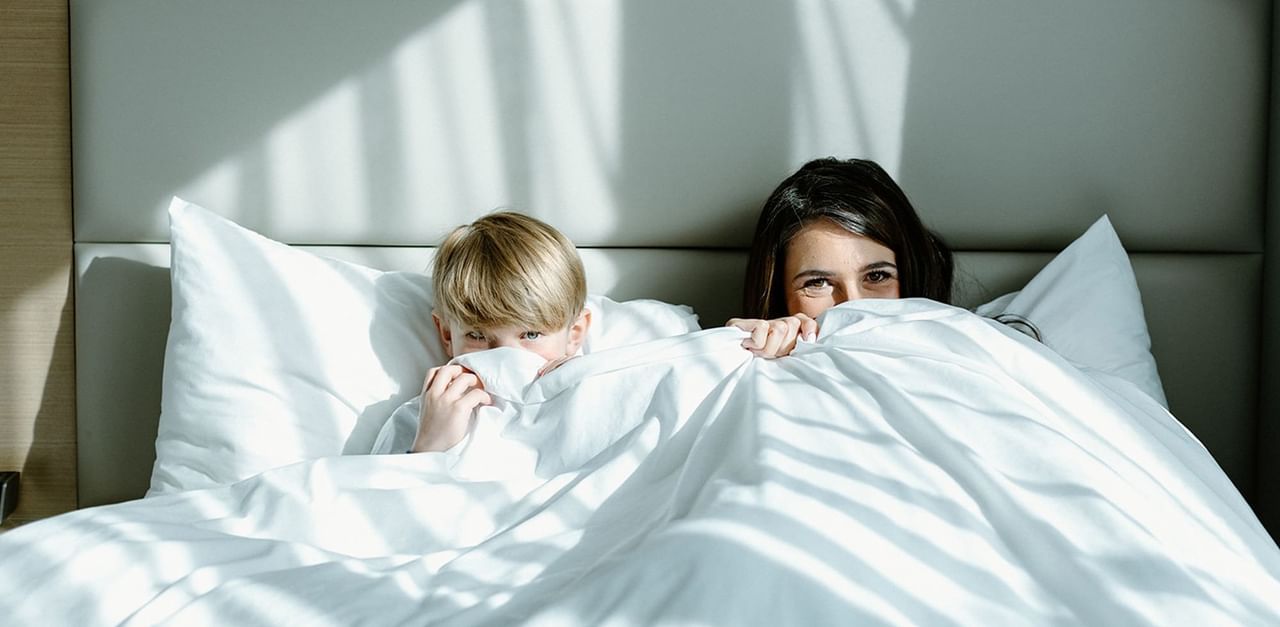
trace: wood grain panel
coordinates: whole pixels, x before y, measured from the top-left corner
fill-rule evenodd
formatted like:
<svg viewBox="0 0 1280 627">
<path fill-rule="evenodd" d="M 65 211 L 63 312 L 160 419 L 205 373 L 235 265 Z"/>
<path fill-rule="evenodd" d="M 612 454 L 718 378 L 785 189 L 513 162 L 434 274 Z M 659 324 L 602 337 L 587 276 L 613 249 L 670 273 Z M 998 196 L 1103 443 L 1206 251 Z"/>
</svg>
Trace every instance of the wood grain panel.
<svg viewBox="0 0 1280 627">
<path fill-rule="evenodd" d="M 22 471 L 20 508 L 4 524 L 8 527 L 76 508 L 76 463 L 72 286 L 72 250 L 68 10 L 65 0 L 6 0 L 0 7 L 0 469 Z"/>
</svg>

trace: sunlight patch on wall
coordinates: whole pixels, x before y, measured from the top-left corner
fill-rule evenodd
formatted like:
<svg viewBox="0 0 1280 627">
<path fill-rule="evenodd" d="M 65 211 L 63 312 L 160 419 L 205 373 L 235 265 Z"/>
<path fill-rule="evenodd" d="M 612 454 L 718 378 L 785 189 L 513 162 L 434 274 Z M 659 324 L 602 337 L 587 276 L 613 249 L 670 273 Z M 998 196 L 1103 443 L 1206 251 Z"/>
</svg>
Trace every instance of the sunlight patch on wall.
<svg viewBox="0 0 1280 627">
<path fill-rule="evenodd" d="M 532 105 L 533 121 L 529 138 L 533 203 L 554 218 L 558 207 L 579 209 L 572 213 L 576 228 L 593 236 L 607 234 L 613 224 L 614 209 L 613 180 L 616 173 L 619 150 L 619 95 L 620 41 L 619 8 L 617 2 L 578 1 L 529 4 L 533 66 L 537 76 Z M 596 207 L 597 211 L 581 211 L 586 207 Z"/>
<path fill-rule="evenodd" d="M 382 59 L 345 78 L 276 123 L 258 140 L 182 184 L 175 193 L 234 219 L 245 215 L 269 235 L 289 242 L 324 244 L 337 232 L 350 242 L 429 244 L 433 239 L 404 240 L 406 233 L 443 235 L 450 228 L 499 207 L 511 207 L 557 222 L 572 213 L 578 234 L 607 234 L 614 228 L 615 182 L 620 140 L 620 6 L 614 1 L 577 0 L 508 2 L 473 0 L 459 4 L 398 44 Z"/>
<path fill-rule="evenodd" d="M 311 228 L 317 224 L 315 213 L 329 207 L 361 207 L 365 202 L 368 184 L 361 143 L 359 84 L 354 80 L 347 80 L 338 85 L 312 104 L 274 128 L 265 139 L 265 162 L 263 167 L 269 192 L 269 206 L 274 207 L 272 223 L 303 239 L 312 239 Z M 357 233 L 366 220 L 360 213 L 325 211 L 326 228 L 349 229 Z"/>
<path fill-rule="evenodd" d="M 399 154 L 407 205 L 427 211 L 467 214 L 509 202 L 505 148 L 500 132 L 498 97 L 482 3 L 464 3 L 429 33 L 408 40 L 395 51 L 391 58 L 402 136 Z"/>
<path fill-rule="evenodd" d="M 240 220 L 244 212 L 252 209 L 238 206 L 238 196 L 243 184 L 242 173 L 244 165 L 238 157 L 221 161 L 212 167 L 195 180 L 181 187 L 175 194 L 185 200 L 196 201 L 232 220 Z"/>
<path fill-rule="evenodd" d="M 816 156 L 867 157 L 875 159 L 894 175 L 900 165 L 911 49 L 905 28 L 915 10 L 915 0 L 887 0 L 851 3 L 832 0 L 799 0 L 795 3 L 799 50 L 794 60 L 791 159 L 798 164 Z"/>
</svg>

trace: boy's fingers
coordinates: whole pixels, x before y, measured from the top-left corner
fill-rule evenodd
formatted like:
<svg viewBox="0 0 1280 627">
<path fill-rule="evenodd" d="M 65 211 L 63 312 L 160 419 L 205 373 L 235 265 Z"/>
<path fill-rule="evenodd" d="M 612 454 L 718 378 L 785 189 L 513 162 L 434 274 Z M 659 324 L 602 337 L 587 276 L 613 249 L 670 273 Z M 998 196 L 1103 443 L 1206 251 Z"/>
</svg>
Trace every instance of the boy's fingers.
<svg viewBox="0 0 1280 627">
<path fill-rule="evenodd" d="M 471 390 L 462 396 L 458 402 L 460 406 L 468 411 L 480 406 L 486 406 L 492 404 L 492 398 L 488 393 L 481 389 L 476 388 Z"/>
<path fill-rule="evenodd" d="M 428 370 L 428 372 L 424 378 L 422 389 L 420 393 L 425 393 L 432 381 L 435 376 L 440 369 L 440 367 L 433 367 Z"/>
<path fill-rule="evenodd" d="M 446 365 L 436 368 L 432 376 L 426 391 L 431 396 L 438 397 L 446 393 L 449 387 L 456 378 L 463 374 L 463 367 L 456 365 Z"/>
<path fill-rule="evenodd" d="M 460 398 L 473 389 L 483 389 L 483 386 L 479 378 L 473 374 L 460 372 L 448 385 L 445 391 L 446 395 L 453 398 Z"/>
</svg>

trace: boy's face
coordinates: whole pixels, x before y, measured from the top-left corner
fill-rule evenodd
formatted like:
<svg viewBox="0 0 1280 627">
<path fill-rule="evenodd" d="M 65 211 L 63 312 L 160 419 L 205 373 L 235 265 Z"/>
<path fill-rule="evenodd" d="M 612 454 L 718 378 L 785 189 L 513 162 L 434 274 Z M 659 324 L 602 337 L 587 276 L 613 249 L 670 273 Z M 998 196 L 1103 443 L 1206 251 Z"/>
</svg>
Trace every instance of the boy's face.
<svg viewBox="0 0 1280 627">
<path fill-rule="evenodd" d="M 503 347 L 521 348 L 532 352 L 549 361 L 575 355 L 585 339 L 591 318 L 590 311 L 585 307 L 572 324 L 560 329 L 535 329 L 512 326 L 480 329 L 465 326 L 453 321 L 447 321 L 433 311 L 433 320 L 447 354 L 450 358 L 469 353 Z"/>
</svg>

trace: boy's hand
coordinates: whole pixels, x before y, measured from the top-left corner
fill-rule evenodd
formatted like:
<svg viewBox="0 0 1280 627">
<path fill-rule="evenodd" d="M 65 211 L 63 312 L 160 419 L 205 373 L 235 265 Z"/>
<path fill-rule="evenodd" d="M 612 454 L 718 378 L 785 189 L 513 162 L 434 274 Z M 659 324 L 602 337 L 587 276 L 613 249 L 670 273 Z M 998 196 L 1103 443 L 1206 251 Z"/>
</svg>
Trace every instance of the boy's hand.
<svg viewBox="0 0 1280 627">
<path fill-rule="evenodd" d="M 751 333 L 750 337 L 743 341 L 742 346 L 758 356 L 769 358 L 774 358 L 789 355 L 794 349 L 798 339 L 802 337 L 812 342 L 818 333 L 818 325 L 816 320 L 802 313 L 796 315 L 770 320 L 748 319 L 730 319 L 725 326 L 738 328 Z"/>
<path fill-rule="evenodd" d="M 537 376 L 540 377 L 550 372 L 561 365 L 575 357 L 574 355 L 567 355 L 559 358 L 547 361 L 538 371 Z"/>
<path fill-rule="evenodd" d="M 475 374 L 459 365 L 447 365 L 429 370 L 424 382 L 418 429 L 411 452 L 444 451 L 454 446 L 464 438 L 476 408 L 492 402 L 488 393 L 483 390 L 483 384 Z"/>
</svg>

